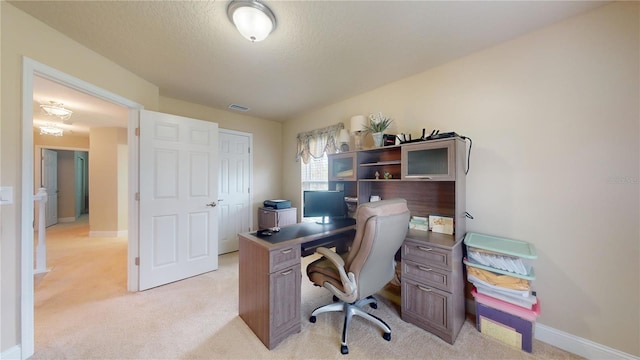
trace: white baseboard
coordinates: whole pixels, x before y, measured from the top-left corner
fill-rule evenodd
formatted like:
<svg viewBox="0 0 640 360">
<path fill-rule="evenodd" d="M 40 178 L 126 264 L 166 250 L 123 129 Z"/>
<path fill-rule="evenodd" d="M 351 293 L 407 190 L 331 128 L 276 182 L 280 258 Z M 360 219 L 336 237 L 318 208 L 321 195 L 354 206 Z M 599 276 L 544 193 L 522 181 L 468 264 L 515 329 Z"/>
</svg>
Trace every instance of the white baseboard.
<svg viewBox="0 0 640 360">
<path fill-rule="evenodd" d="M 124 237 L 128 236 L 128 230 L 121 230 L 119 231 L 90 231 L 89 233 L 89 237 Z"/>
<path fill-rule="evenodd" d="M 46 273 L 50 272 L 52 268 L 48 268 L 43 270 L 38 269 L 34 269 L 34 275 L 37 275 Z"/>
<path fill-rule="evenodd" d="M 640 357 L 635 356 L 594 342 L 550 327 L 536 322 L 535 325 L 534 335 L 535 339 L 569 352 L 588 359 L 613 359 L 640 360 Z M 475 315 L 476 314 L 475 301 L 471 299 L 466 299 L 466 304 L 468 312 Z"/>
<path fill-rule="evenodd" d="M 623 352 L 568 333 L 561 331 L 536 322 L 535 329 L 535 338 L 540 341 L 544 342 L 574 354 L 590 359 L 617 359 L 640 360 L 639 357 L 629 354 Z"/>
<path fill-rule="evenodd" d="M 68 217 L 64 218 L 58 218 L 58 222 L 61 223 L 68 223 L 75 222 L 77 220 L 76 217 Z"/>
<path fill-rule="evenodd" d="M 0 359 L 5 360 L 21 360 L 21 347 L 18 345 L 12 347 L 1 353 L 0 354 Z"/>
</svg>

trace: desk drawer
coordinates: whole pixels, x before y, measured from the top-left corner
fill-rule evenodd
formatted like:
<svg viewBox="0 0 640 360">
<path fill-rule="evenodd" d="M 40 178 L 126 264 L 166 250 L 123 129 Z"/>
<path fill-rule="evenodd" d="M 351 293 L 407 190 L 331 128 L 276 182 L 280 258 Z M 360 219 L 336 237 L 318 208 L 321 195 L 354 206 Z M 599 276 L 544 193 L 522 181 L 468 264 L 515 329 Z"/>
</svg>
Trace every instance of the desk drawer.
<svg viewBox="0 0 640 360">
<path fill-rule="evenodd" d="M 430 267 L 436 267 L 451 271 L 452 269 L 452 259 L 451 250 L 438 248 L 428 244 L 422 244 L 415 242 L 405 240 L 403 247 L 402 260 L 412 260 Z"/>
<path fill-rule="evenodd" d="M 270 267 L 269 272 L 271 273 L 285 269 L 294 265 L 300 263 L 300 259 L 301 255 L 300 245 L 293 245 L 285 247 L 276 249 L 270 251 L 269 255 L 270 259 L 269 258 Z"/>
<path fill-rule="evenodd" d="M 421 327 L 429 329 L 430 331 L 445 332 L 450 329 L 450 321 L 449 317 L 451 313 L 451 294 L 439 290 L 419 283 L 412 280 L 403 278 L 401 294 L 402 296 L 402 316 L 405 321 L 409 320 L 413 323 Z"/>
<path fill-rule="evenodd" d="M 402 278 L 410 278 L 421 283 L 449 292 L 452 292 L 451 276 L 451 272 L 430 266 L 417 263 L 410 260 L 402 259 Z"/>
</svg>

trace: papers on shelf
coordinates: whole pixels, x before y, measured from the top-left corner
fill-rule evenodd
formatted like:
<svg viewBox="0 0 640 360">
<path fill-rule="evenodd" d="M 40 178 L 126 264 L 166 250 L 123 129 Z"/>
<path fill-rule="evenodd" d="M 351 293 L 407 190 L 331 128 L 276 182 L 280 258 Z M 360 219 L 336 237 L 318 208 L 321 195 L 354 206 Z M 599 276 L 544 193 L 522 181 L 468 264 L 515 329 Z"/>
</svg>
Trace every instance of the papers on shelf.
<svg viewBox="0 0 640 360">
<path fill-rule="evenodd" d="M 429 215 L 429 230 L 434 232 L 452 235 L 454 232 L 454 221 L 452 217 L 448 217 L 435 215 Z"/>
</svg>

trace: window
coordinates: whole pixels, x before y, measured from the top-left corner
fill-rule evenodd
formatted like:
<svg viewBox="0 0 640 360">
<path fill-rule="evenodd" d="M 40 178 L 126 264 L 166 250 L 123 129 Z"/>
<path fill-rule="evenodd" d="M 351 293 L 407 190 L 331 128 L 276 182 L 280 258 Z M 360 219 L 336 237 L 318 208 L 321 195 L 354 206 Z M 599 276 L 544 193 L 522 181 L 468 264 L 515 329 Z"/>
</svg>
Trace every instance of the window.
<svg viewBox="0 0 640 360">
<path fill-rule="evenodd" d="M 311 158 L 307 164 L 301 163 L 301 180 L 302 185 L 301 187 L 302 191 L 307 190 L 328 190 L 328 159 L 326 153 L 322 157 L 317 159 Z"/>
<path fill-rule="evenodd" d="M 336 140 L 340 131 L 345 126 L 341 123 L 323 128 L 297 134 L 297 145 L 296 160 L 302 160 L 301 167 L 301 188 L 300 199 L 302 200 L 303 191 L 308 190 L 328 190 L 328 160 L 327 153 L 333 154 L 337 152 Z M 307 218 L 302 221 L 312 220 Z"/>
</svg>

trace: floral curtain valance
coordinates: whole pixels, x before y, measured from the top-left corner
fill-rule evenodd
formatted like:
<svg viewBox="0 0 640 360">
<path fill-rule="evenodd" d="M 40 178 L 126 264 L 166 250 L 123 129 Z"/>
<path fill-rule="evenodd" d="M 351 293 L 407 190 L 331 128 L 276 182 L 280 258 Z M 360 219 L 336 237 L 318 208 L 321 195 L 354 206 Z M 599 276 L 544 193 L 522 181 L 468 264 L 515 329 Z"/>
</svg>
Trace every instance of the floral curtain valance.
<svg viewBox="0 0 640 360">
<path fill-rule="evenodd" d="M 325 152 L 328 154 L 337 153 L 337 140 L 339 132 L 344 128 L 344 123 L 338 123 L 338 124 L 323 128 L 297 134 L 297 147 L 296 160 L 302 159 L 303 163 L 307 164 L 310 158 L 321 158 Z"/>
</svg>

